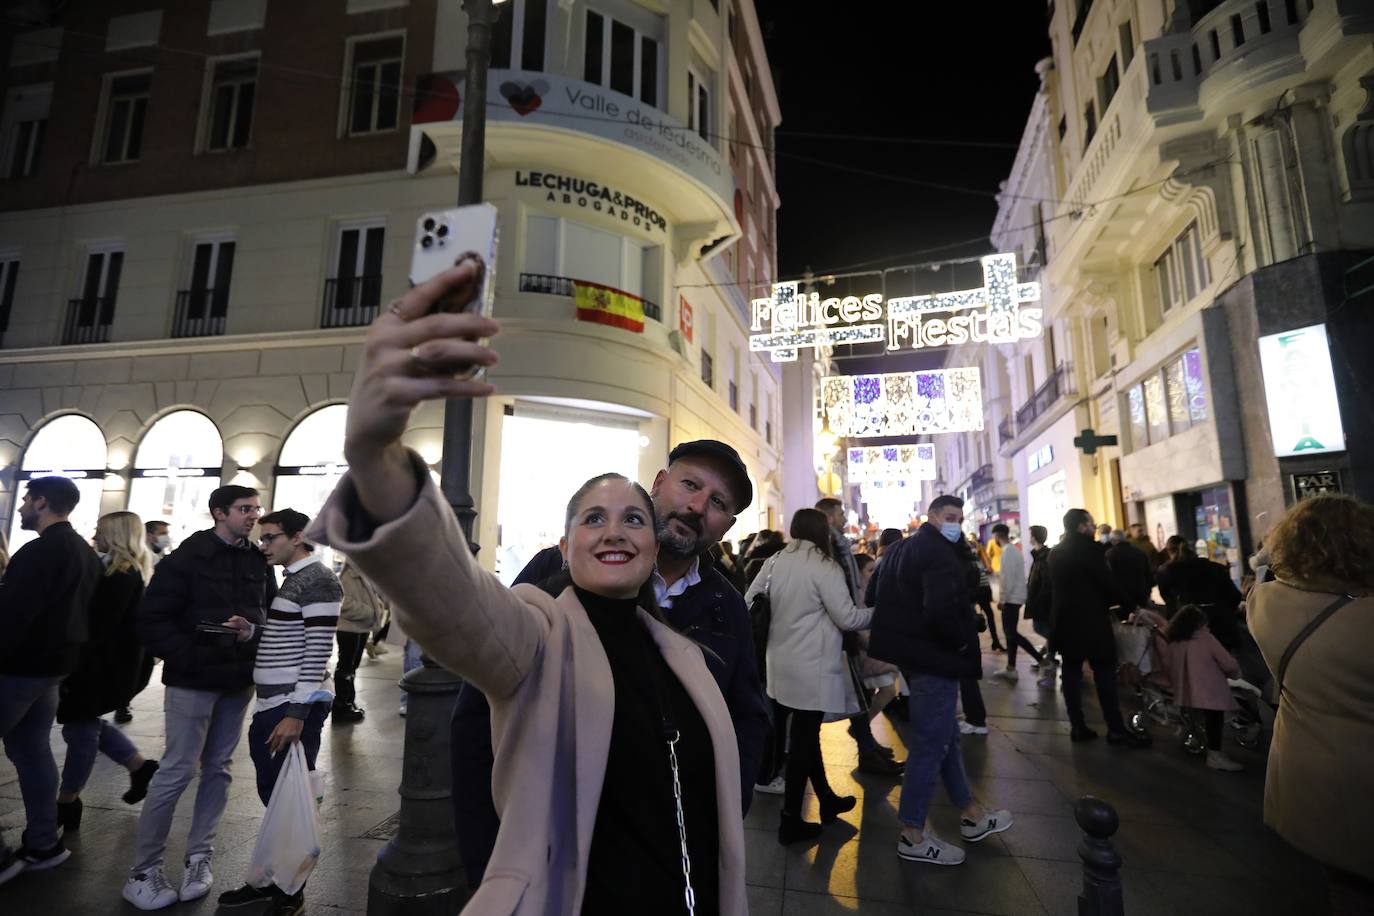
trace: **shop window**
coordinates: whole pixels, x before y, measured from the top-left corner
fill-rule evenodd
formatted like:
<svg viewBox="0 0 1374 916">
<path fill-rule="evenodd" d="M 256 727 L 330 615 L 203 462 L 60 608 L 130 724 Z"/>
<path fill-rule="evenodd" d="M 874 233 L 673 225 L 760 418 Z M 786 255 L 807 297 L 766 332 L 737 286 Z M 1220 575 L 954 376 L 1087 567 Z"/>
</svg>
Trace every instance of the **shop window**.
<svg viewBox="0 0 1374 916">
<path fill-rule="evenodd" d="M 1199 349 L 1195 347 L 1184 352 L 1127 391 L 1127 408 L 1131 429 L 1131 448 L 1136 450 L 1161 442 L 1209 419 L 1209 415 Z"/>
<path fill-rule="evenodd" d="M 532 71 L 544 71 L 548 8 L 548 0 L 511 0 L 498 15 L 493 29 L 491 67 L 495 69 L 514 69 Z"/>
<path fill-rule="evenodd" d="M 99 161 L 110 164 L 134 161 L 140 158 L 143 133 L 151 83 L 151 71 L 106 77 L 104 86 L 105 98 L 102 107 L 104 119 L 100 135 L 101 139 Z"/>
<path fill-rule="evenodd" d="M 51 100 L 51 83 L 37 86 L 22 86 L 5 93 L 3 119 L 0 123 L 0 141 L 3 151 L 3 175 L 11 179 L 31 176 L 36 172 L 41 160 Z"/>
<path fill-rule="evenodd" d="M 349 40 L 349 82 L 347 87 L 346 132 L 349 136 L 394 130 L 399 124 L 399 105 L 404 49 L 404 35 Z"/>
<path fill-rule="evenodd" d="M 584 78 L 587 82 L 607 87 L 624 95 L 639 99 L 647 104 L 660 107 L 659 93 L 661 57 L 658 39 L 627 23 L 588 9 L 584 45 Z"/>
<path fill-rule="evenodd" d="M 246 148 L 249 143 L 255 101 L 259 64 L 257 56 L 216 61 L 213 65 L 212 75 L 204 106 L 208 110 L 203 145 L 207 151 L 223 151 Z"/>
<path fill-rule="evenodd" d="M 36 537 L 38 532 L 22 530 L 18 509 L 28 480 L 39 477 L 60 476 L 72 479 L 80 492 L 80 501 L 69 518 L 73 528 L 82 536 L 88 538 L 94 535 L 96 523 L 101 513 L 101 500 L 107 463 L 107 447 L 104 435 L 96 424 L 84 416 L 69 414 L 54 418 L 37 430 L 25 450 L 16 479 L 9 542 L 11 554 Z"/>
<path fill-rule="evenodd" d="M 214 527 L 208 507 L 209 494 L 220 485 L 223 460 L 222 438 L 215 424 L 203 414 L 190 410 L 179 410 L 166 415 L 153 424 L 139 444 L 130 481 L 129 509 L 146 521 L 166 521 L 174 545 L 196 531 Z"/>
</svg>

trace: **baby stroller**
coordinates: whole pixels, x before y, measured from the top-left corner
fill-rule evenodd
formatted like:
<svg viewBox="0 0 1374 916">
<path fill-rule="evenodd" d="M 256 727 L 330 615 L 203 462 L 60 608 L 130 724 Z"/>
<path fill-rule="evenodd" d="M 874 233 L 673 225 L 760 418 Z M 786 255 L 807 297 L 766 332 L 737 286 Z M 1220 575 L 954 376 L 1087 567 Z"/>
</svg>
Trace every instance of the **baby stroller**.
<svg viewBox="0 0 1374 916">
<path fill-rule="evenodd" d="M 1201 754 L 1207 751 L 1204 726 L 1175 701 L 1172 679 L 1167 667 L 1168 652 L 1163 631 L 1166 620 L 1153 610 L 1139 609 L 1128 622 L 1117 624 L 1116 634 L 1119 657 L 1127 659 L 1119 668 L 1118 675 L 1123 685 L 1133 689 L 1141 703 L 1141 709 L 1131 715 L 1128 724 L 1133 731 L 1145 735 L 1151 722 L 1173 730 L 1188 753 Z M 1243 679 L 1228 679 L 1231 690 L 1240 708 L 1228 716 L 1228 723 L 1239 746 L 1250 750 L 1258 746 L 1263 736 L 1259 710 L 1262 691 Z"/>
</svg>

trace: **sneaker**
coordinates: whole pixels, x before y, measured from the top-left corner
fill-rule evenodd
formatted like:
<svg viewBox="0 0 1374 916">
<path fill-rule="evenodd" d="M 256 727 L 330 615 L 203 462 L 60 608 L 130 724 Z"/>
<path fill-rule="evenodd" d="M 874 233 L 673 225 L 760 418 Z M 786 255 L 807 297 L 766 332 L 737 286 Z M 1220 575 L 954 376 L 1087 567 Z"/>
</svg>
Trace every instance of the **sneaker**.
<svg viewBox="0 0 1374 916">
<path fill-rule="evenodd" d="M 71 853 L 59 838 L 55 845 L 45 850 L 36 850 L 23 846 L 13 852 L 6 850 L 6 857 L 0 861 L 0 884 L 4 884 L 22 872 L 44 870 L 58 866 L 70 857 Z"/>
<path fill-rule="evenodd" d="M 913 843 L 904 833 L 900 835 L 897 847 L 897 853 L 903 860 L 946 866 L 955 866 L 963 863 L 967 855 L 961 848 L 945 843 L 927 829 L 923 841 L 919 844 Z"/>
<path fill-rule="evenodd" d="M 986 735 L 990 732 L 988 728 L 985 724 L 980 726 L 972 724 L 962 719 L 959 723 L 959 730 L 962 735 Z"/>
<path fill-rule="evenodd" d="M 398 713 L 400 717 L 405 718 L 407 714 L 407 705 L 403 704 L 399 706 Z"/>
<path fill-rule="evenodd" d="M 785 792 L 785 776 L 779 775 L 769 782 L 765 784 L 755 784 L 755 791 L 765 794 L 776 795 L 783 795 Z"/>
<path fill-rule="evenodd" d="M 185 866 L 185 870 L 179 895 L 179 899 L 184 902 L 198 899 L 206 895 L 213 884 L 214 879 L 210 867 L 210 857 L 207 853 L 187 858 Z"/>
<path fill-rule="evenodd" d="M 22 860 L 12 851 L 6 847 L 0 846 L 0 885 L 16 876 L 24 870 L 26 863 Z"/>
<path fill-rule="evenodd" d="M 259 888 L 246 884 L 239 888 L 221 893 L 217 899 L 217 905 L 224 909 L 255 905 L 274 897 L 270 887 Z"/>
<path fill-rule="evenodd" d="M 123 898 L 137 908 L 143 910 L 152 910 L 161 909 L 175 904 L 178 900 L 178 893 L 170 884 L 162 868 L 158 866 L 144 873 L 131 876 L 126 882 L 122 894 Z"/>
<path fill-rule="evenodd" d="M 1230 772 L 1237 772 L 1245 769 L 1242 764 L 1221 751 L 1208 750 L 1206 757 L 1206 766 L 1212 769 Z"/>
<path fill-rule="evenodd" d="M 977 842 L 991 835 L 1005 831 L 1013 825 L 1013 820 L 1011 812 L 1007 810 L 986 811 L 982 817 L 976 821 L 962 817 L 960 823 L 960 830 L 962 838 L 969 842 Z"/>
<path fill-rule="evenodd" d="M 155 760 L 146 760 L 139 768 L 130 775 L 130 789 L 122 795 L 123 801 L 128 804 L 136 804 L 146 797 L 149 784 L 159 768 L 159 762 Z"/>
<path fill-rule="evenodd" d="M 991 676 L 995 679 L 1000 679 L 1014 683 L 1019 680 L 1019 673 L 1014 669 L 1004 669 L 996 672 Z"/>
</svg>

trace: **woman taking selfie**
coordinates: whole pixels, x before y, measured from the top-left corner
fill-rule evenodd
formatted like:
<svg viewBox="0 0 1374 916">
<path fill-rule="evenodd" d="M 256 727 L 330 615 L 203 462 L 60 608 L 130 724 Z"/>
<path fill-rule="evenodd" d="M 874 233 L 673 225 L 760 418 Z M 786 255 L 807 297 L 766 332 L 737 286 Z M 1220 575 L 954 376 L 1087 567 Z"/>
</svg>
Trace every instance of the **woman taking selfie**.
<svg viewBox="0 0 1374 916">
<path fill-rule="evenodd" d="M 532 586 L 506 587 L 476 563 L 448 504 L 430 481 L 426 464 L 399 441 L 412 409 L 427 399 L 486 396 L 493 386 L 453 377 L 473 365 L 493 365 L 497 355 L 476 340 L 498 333 L 497 323 L 473 314 L 428 313 L 436 301 L 469 302 L 480 279 L 481 265 L 465 263 L 410 291 L 380 316 L 369 331 L 351 395 L 345 448 L 350 470 L 322 510 L 310 537 L 343 551 L 389 597 L 400 624 L 435 660 L 480 688 L 491 701 L 495 760 L 492 793 L 502 825 L 483 881 L 464 910 L 469 913 L 745 913 L 746 906 L 738 749 L 729 713 L 698 645 L 661 623 L 650 582 L 658 549 L 653 505 L 642 487 L 618 475 L 603 475 L 585 483 L 569 502 L 561 548 L 572 585 L 555 598 Z"/>
</svg>

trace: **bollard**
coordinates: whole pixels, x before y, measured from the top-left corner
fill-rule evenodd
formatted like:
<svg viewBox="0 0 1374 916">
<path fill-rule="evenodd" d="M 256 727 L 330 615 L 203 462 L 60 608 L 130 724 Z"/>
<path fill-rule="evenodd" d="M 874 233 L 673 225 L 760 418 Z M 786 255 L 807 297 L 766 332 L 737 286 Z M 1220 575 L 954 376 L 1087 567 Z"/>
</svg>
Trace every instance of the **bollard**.
<svg viewBox="0 0 1374 916">
<path fill-rule="evenodd" d="M 1123 916 L 1124 908 L 1120 872 L 1122 861 L 1110 839 L 1119 827 L 1118 815 L 1109 803 L 1093 796 L 1083 796 L 1074 806 L 1075 819 L 1086 834 L 1077 849 L 1083 864 L 1083 890 L 1079 897 L 1078 916 Z"/>
<path fill-rule="evenodd" d="M 422 666 L 407 673 L 400 682 L 409 695 L 405 731 L 405 752 L 400 789 L 401 807 L 398 831 L 379 854 L 370 875 L 367 911 L 370 916 L 451 916 L 463 907 L 469 893 L 456 847 L 451 799 L 450 722 L 456 694 L 463 681 L 424 656 Z"/>
</svg>

